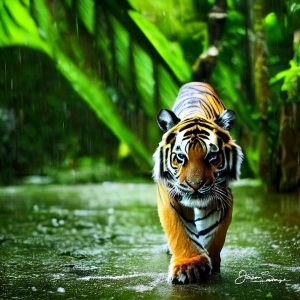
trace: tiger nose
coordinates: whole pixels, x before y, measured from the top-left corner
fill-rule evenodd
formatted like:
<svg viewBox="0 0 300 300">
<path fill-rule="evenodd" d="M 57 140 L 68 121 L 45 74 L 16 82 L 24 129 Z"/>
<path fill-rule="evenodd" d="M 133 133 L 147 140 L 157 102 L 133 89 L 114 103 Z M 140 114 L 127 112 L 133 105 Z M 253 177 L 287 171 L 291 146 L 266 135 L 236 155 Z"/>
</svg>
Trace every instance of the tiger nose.
<svg viewBox="0 0 300 300">
<path fill-rule="evenodd" d="M 204 181 L 200 179 L 198 180 L 196 180 L 186 179 L 186 182 L 188 185 L 189 186 L 195 190 L 197 190 L 201 188 L 202 185 L 203 187 Z"/>
</svg>

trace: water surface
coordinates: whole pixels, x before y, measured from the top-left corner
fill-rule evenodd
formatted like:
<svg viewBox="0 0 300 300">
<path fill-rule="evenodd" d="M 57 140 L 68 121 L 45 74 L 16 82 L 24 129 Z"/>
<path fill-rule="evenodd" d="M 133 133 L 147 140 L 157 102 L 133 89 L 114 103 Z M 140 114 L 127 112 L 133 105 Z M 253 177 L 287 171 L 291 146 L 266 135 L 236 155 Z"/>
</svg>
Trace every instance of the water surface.
<svg viewBox="0 0 300 300">
<path fill-rule="evenodd" d="M 202 284 L 185 286 L 172 286 L 166 283 L 168 265 L 170 257 L 164 252 L 166 241 L 158 219 L 155 203 L 155 186 L 151 184 L 129 184 L 107 183 L 98 185 L 54 186 L 27 186 L 0 188 L 0 298 L 5 299 L 77 299 L 81 298 L 94 299 L 270 299 L 300 299 L 300 199 L 299 194 L 289 195 L 272 195 L 253 182 L 243 181 L 238 185 L 234 186 L 233 191 L 235 198 L 233 219 L 222 254 L 221 275 L 215 275 Z M 238 278 L 239 274 L 251 276 Z"/>
</svg>

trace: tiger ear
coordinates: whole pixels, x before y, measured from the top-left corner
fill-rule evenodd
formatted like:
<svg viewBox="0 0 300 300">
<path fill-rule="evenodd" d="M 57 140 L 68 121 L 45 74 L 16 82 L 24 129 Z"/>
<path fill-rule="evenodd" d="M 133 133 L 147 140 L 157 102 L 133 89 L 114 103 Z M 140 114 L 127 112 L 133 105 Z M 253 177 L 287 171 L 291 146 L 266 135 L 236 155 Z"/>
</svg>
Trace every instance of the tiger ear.
<svg viewBox="0 0 300 300">
<path fill-rule="evenodd" d="M 157 121 L 160 128 L 163 132 L 164 133 L 166 132 L 177 124 L 180 120 L 172 111 L 167 109 L 164 109 L 160 111 L 157 116 Z"/>
<path fill-rule="evenodd" d="M 235 112 L 232 110 L 228 110 L 226 109 L 221 113 L 215 122 L 218 125 L 223 129 L 228 131 L 231 130 L 232 127 L 234 123 L 235 119 Z"/>
</svg>

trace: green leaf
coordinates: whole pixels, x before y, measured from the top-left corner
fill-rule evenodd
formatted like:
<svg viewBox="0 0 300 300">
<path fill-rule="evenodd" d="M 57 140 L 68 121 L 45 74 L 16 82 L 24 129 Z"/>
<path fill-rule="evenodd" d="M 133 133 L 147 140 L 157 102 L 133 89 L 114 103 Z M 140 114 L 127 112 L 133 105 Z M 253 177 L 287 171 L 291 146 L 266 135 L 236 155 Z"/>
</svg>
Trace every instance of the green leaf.
<svg viewBox="0 0 300 300">
<path fill-rule="evenodd" d="M 220 96 L 222 100 L 228 108 L 234 109 L 238 113 L 240 121 L 242 119 L 244 124 L 251 130 L 257 130 L 257 126 L 253 121 L 250 116 L 253 110 L 242 102 L 241 96 L 236 87 L 240 77 L 234 75 L 230 66 L 226 64 L 227 63 L 219 61 L 213 73 L 213 81 L 217 91 L 220 91 Z M 228 74 L 232 74 L 232 76 L 228 76 Z"/>
<path fill-rule="evenodd" d="M 40 0 L 42 1 L 32 1 L 31 6 L 33 17 L 36 21 L 41 38 L 45 39 L 53 39 L 53 36 L 48 36 L 53 34 L 57 26 L 56 22 L 52 22 L 51 16 L 47 6 L 44 0 Z"/>
<path fill-rule="evenodd" d="M 170 68 L 173 72 L 176 77 L 182 82 L 186 82 L 190 80 L 191 76 L 191 68 L 185 60 L 183 56 L 182 50 L 179 44 L 175 42 L 170 42 L 159 30 L 154 24 L 149 21 L 139 13 L 134 11 L 128 11 L 129 15 L 145 35 Z"/>
<path fill-rule="evenodd" d="M 127 81 L 130 67 L 129 64 L 129 33 L 125 29 L 118 21 L 118 20 L 112 17 L 111 19 L 111 23 L 114 29 L 114 34 L 112 38 L 110 39 L 114 39 L 115 45 L 115 53 L 116 57 L 117 69 L 118 74 L 120 74 L 125 81 Z"/>
<path fill-rule="evenodd" d="M 140 97 L 140 101 L 141 105 L 149 117 L 153 117 L 155 114 L 153 102 L 154 96 L 154 92 L 155 82 L 153 76 L 153 63 L 151 59 L 143 49 L 139 46 L 135 44 L 134 47 L 134 61 L 136 73 L 136 83 L 137 87 Z"/>
<path fill-rule="evenodd" d="M 34 35 L 38 36 L 38 31 L 34 22 L 29 13 L 29 10 L 18 1 L 5 1 L 5 6 L 7 10 L 8 10 L 16 25 L 22 27 L 26 31 Z"/>
<path fill-rule="evenodd" d="M 117 111 L 117 108 L 111 100 L 105 90 L 102 82 L 98 81 L 92 80 L 83 72 L 63 53 L 57 53 L 56 56 L 57 67 L 60 71 L 68 80 L 76 92 L 87 102 L 97 115 L 112 131 L 119 139 L 121 141 L 129 145 L 137 157 L 133 156 L 140 162 L 144 162 L 148 168 L 152 165 L 152 162 L 150 154 L 123 122 L 120 117 Z"/>
<path fill-rule="evenodd" d="M 68 43 L 69 39 L 64 39 L 60 36 L 59 25 L 55 23 L 51 16 L 47 2 L 41 0 L 31 1 L 31 10 L 34 16 L 34 20 L 26 8 L 13 10 L 16 6 L 9 7 L 10 15 L 4 8 L 4 3 L 0 1 L 0 46 L 9 46 L 20 45 L 32 48 L 36 48 L 47 53 L 52 58 L 58 69 L 70 83 L 75 91 L 80 95 L 85 102 L 87 102 L 97 115 L 112 132 L 118 137 L 120 141 L 127 144 L 131 149 L 134 154 L 133 157 L 141 168 L 145 168 L 149 169 L 152 164 L 151 155 L 145 147 L 130 130 L 123 121 L 120 116 L 116 105 L 109 96 L 105 89 L 104 84 L 94 76 L 91 76 L 92 72 L 88 69 L 84 68 L 79 68 L 77 63 L 72 60 L 64 50 L 66 47 L 62 47 L 60 43 Z M 17 15 L 14 14 L 21 14 L 21 18 L 16 23 Z M 10 5 L 13 1 L 7 1 L 6 5 Z"/>
<path fill-rule="evenodd" d="M 84 25 L 90 34 L 94 33 L 95 21 L 94 22 L 95 14 L 95 5 L 94 0 L 78 0 L 76 4 L 77 4 L 77 10 L 81 21 Z"/>
<path fill-rule="evenodd" d="M 297 95 L 298 91 L 298 83 L 300 71 L 300 66 L 297 66 L 294 60 L 290 60 L 290 68 L 277 73 L 277 74 L 269 80 L 270 84 L 273 84 L 283 79 L 284 80 L 282 85 L 281 88 L 282 91 L 287 91 L 288 93 L 289 98 L 291 99 Z"/>
<path fill-rule="evenodd" d="M 285 35 L 283 32 L 283 24 L 281 24 L 276 14 L 277 13 L 271 12 L 264 18 L 264 22 L 266 34 L 269 41 L 274 43 L 278 43 L 283 40 Z"/>
<path fill-rule="evenodd" d="M 167 108 L 171 109 L 173 105 L 178 94 L 179 88 L 179 87 L 175 82 L 174 80 L 166 70 L 161 66 L 159 66 L 159 89 L 161 101 L 162 108 Z"/>
<path fill-rule="evenodd" d="M 29 11 L 29 7 L 24 6 L 16 1 L 6 1 L 4 2 L 0 2 L 0 46 L 10 46 L 19 45 L 28 46 L 35 49 L 41 50 L 49 54 L 50 47 L 40 38 L 39 32 L 31 16 Z"/>
</svg>

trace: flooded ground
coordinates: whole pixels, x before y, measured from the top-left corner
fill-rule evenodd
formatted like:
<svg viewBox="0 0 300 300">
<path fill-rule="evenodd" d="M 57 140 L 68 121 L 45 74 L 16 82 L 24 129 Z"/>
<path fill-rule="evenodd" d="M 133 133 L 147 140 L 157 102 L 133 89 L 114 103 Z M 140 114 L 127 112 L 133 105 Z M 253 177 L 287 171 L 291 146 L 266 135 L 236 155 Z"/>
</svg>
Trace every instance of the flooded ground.
<svg viewBox="0 0 300 300">
<path fill-rule="evenodd" d="M 128 184 L 106 183 L 99 185 L 65 186 L 29 186 L 0 188 L 0 299 L 77 299 L 81 298 L 94 299 L 265 299 L 300 299 L 300 199 L 299 194 L 292 196 L 271 195 L 251 182 L 243 181 L 233 188 L 235 199 L 233 220 L 222 254 L 221 275 L 214 275 L 206 282 L 198 285 L 180 286 L 172 286 L 166 283 L 169 256 L 163 251 L 166 241 L 159 223 L 155 203 L 155 186 L 151 184 Z"/>
</svg>

